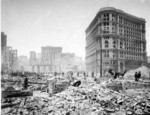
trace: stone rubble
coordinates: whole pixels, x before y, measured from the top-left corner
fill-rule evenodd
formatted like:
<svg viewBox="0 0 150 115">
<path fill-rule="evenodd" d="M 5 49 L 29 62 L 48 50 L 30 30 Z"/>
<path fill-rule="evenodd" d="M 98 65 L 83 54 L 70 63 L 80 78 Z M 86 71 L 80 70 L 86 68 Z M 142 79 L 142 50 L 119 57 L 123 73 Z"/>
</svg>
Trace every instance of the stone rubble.
<svg viewBox="0 0 150 115">
<path fill-rule="evenodd" d="M 48 93 L 46 92 L 41 91 L 42 87 L 44 87 L 44 84 L 43 86 L 36 84 L 30 86 L 29 89 L 35 90 L 34 91 L 33 96 L 27 97 L 27 100 L 20 98 L 12 100 L 15 102 L 20 102 L 22 103 L 18 105 L 11 108 L 7 108 L 3 109 L 2 110 L 1 114 L 4 115 L 6 114 L 11 115 L 86 115 L 139 115 L 146 115 L 150 114 L 150 88 L 142 87 L 135 88 L 135 87 L 125 89 L 121 89 L 117 87 L 118 88 L 117 91 L 115 87 L 111 84 L 118 84 L 115 86 L 118 86 L 119 83 L 133 84 L 130 80 L 125 82 L 120 80 L 116 81 L 109 80 L 99 84 L 93 81 L 94 80 L 89 78 L 86 80 L 82 80 L 82 84 L 78 87 L 69 86 L 68 88 L 61 92 L 54 94 L 53 94 L 50 98 Z M 108 87 L 108 86 L 112 86 L 113 88 Z M 137 83 L 135 84 L 139 84 L 141 83 Z"/>
</svg>

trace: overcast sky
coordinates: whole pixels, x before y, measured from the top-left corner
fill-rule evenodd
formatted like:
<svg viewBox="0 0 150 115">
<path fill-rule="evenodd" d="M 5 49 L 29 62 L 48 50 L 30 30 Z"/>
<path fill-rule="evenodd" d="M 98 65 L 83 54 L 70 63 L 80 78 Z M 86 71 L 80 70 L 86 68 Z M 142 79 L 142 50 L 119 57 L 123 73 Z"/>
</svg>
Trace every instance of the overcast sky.
<svg viewBox="0 0 150 115">
<path fill-rule="evenodd" d="M 99 9 L 103 7 L 114 7 L 122 10 L 133 15 L 144 18 L 146 21 L 146 29 L 147 51 L 148 55 L 150 55 L 150 0 L 108 0 L 108 5 L 106 0 L 1 0 L 1 6 L 2 10 L 1 15 L 1 26 L 2 31 L 4 31 L 7 36 L 7 45 L 12 47 L 18 50 L 18 55 L 25 55 L 29 56 L 29 51 L 35 51 L 40 54 L 41 50 L 41 46 L 47 46 L 45 45 L 55 46 L 59 46 L 63 47 L 63 52 L 69 52 L 74 53 L 79 56 L 85 57 L 85 30 L 95 16 Z"/>
</svg>

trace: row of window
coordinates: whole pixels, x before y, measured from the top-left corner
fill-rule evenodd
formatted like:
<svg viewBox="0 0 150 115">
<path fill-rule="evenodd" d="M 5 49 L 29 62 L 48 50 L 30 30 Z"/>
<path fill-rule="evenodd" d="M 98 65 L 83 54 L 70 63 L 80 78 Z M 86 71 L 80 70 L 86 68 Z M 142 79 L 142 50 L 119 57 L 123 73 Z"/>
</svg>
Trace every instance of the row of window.
<svg viewBox="0 0 150 115">
<path fill-rule="evenodd" d="M 104 44 L 105 48 L 109 48 L 109 42 L 110 41 L 106 40 L 105 41 Z M 113 41 L 113 48 L 116 48 L 117 46 L 116 41 Z M 120 47 L 122 50 L 123 45 L 121 41 L 120 43 Z M 108 38 L 106 37 L 104 37 L 104 39 Z"/>
<path fill-rule="evenodd" d="M 108 66 L 111 65 L 116 65 L 117 63 L 117 61 L 115 60 L 111 60 L 109 61 L 103 61 L 103 65 L 107 66 L 108 64 Z"/>
<path fill-rule="evenodd" d="M 132 45 L 133 50 L 138 50 L 142 51 L 142 44 L 140 43 L 134 43 L 133 41 L 127 40 L 125 42 L 124 40 L 124 44 L 123 46 L 123 41 L 120 41 L 120 45 L 119 45 L 121 50 L 122 49 L 124 48 L 128 50 Z M 109 48 L 109 37 L 104 37 L 105 42 L 104 43 L 105 48 Z M 113 41 L 113 48 L 116 48 L 117 44 L 116 45 L 116 41 Z M 125 48 L 124 46 L 125 44 Z M 133 49 L 133 47 L 134 47 L 134 48 Z"/>
<path fill-rule="evenodd" d="M 100 18 L 101 21 L 115 21 L 115 17 L 114 14 L 108 13 L 104 13 L 106 14 L 102 14 Z"/>
<path fill-rule="evenodd" d="M 121 58 L 130 58 L 131 57 L 132 58 L 133 56 L 133 59 L 142 59 L 143 55 L 140 54 L 128 53 L 120 51 L 119 56 Z M 103 58 L 115 58 L 117 57 L 117 52 L 113 51 L 103 51 Z M 98 59 L 100 59 L 100 55 L 98 53 L 97 58 Z M 111 55 L 110 56 L 110 54 L 111 54 Z M 112 54 L 112 57 L 111 56 Z M 94 58 L 95 60 L 95 57 Z"/>
<path fill-rule="evenodd" d="M 134 21 L 130 19 L 124 18 L 120 16 L 119 17 L 119 23 L 124 24 L 128 26 L 129 26 L 140 29 L 141 28 L 141 24 L 138 22 Z"/>
<path fill-rule="evenodd" d="M 141 38 L 142 32 L 143 31 L 133 29 L 126 27 L 122 27 L 120 24 L 119 29 L 119 35 L 124 35 L 126 37 L 130 38 L 141 39 L 142 37 Z"/>
<path fill-rule="evenodd" d="M 125 18 L 121 16 L 119 16 L 119 22 L 120 24 L 124 24 L 125 26 L 132 27 L 138 29 L 145 29 L 145 25 L 140 23 L 140 22 L 135 21 L 131 19 Z M 105 13 L 103 14 L 99 17 L 100 21 L 115 21 L 115 15 L 111 13 Z M 89 29 L 90 30 L 98 23 L 98 19 L 97 19 L 93 21 L 90 26 Z M 107 25 L 109 25 L 108 22 Z"/>
<path fill-rule="evenodd" d="M 135 60 L 143 60 L 143 55 L 137 54 L 132 54 L 121 52 L 120 53 L 119 57 L 122 58 L 130 59 Z"/>
<path fill-rule="evenodd" d="M 94 30 L 89 31 L 87 35 L 86 36 L 87 38 L 86 39 L 89 44 L 89 41 L 91 41 L 91 38 L 95 35 L 97 34 L 98 30 L 96 27 Z"/>
</svg>

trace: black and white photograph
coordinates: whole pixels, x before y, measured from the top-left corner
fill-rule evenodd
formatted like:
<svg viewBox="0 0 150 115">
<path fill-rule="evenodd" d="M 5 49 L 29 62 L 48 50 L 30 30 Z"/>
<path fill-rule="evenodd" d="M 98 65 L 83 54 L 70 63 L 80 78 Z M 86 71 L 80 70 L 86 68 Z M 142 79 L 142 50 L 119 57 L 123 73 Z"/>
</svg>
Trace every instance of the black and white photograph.
<svg viewBox="0 0 150 115">
<path fill-rule="evenodd" d="M 1 81 L 1 115 L 150 115 L 150 0 L 1 0 L 1 62 L 1 77 L 0 75 Z"/>
</svg>

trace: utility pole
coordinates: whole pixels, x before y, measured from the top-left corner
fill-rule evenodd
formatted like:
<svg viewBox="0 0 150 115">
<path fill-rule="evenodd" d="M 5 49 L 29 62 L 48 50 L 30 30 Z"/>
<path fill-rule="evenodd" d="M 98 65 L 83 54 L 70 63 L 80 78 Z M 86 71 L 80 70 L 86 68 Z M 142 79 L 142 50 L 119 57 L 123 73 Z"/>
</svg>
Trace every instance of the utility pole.
<svg viewBox="0 0 150 115">
<path fill-rule="evenodd" d="M 107 8 L 108 6 L 108 0 L 107 1 Z"/>
<path fill-rule="evenodd" d="M 101 59 L 100 59 L 101 61 L 100 66 L 101 64 L 100 70 L 100 74 L 102 78 L 102 61 L 103 63 L 102 58 L 102 37 L 100 37 L 100 51 L 101 49 L 100 54 Z"/>
<path fill-rule="evenodd" d="M 97 40 L 95 40 L 96 42 L 96 47 L 95 54 L 96 58 L 95 67 L 96 71 L 95 69 L 96 73 L 97 76 Z"/>
<path fill-rule="evenodd" d="M 99 41 L 100 47 L 100 54 L 99 52 L 100 56 L 100 75 L 102 78 L 102 69 L 103 65 L 102 67 L 103 62 L 102 53 L 102 37 L 104 32 L 105 31 L 100 28 L 99 39 L 100 37 Z"/>
</svg>

